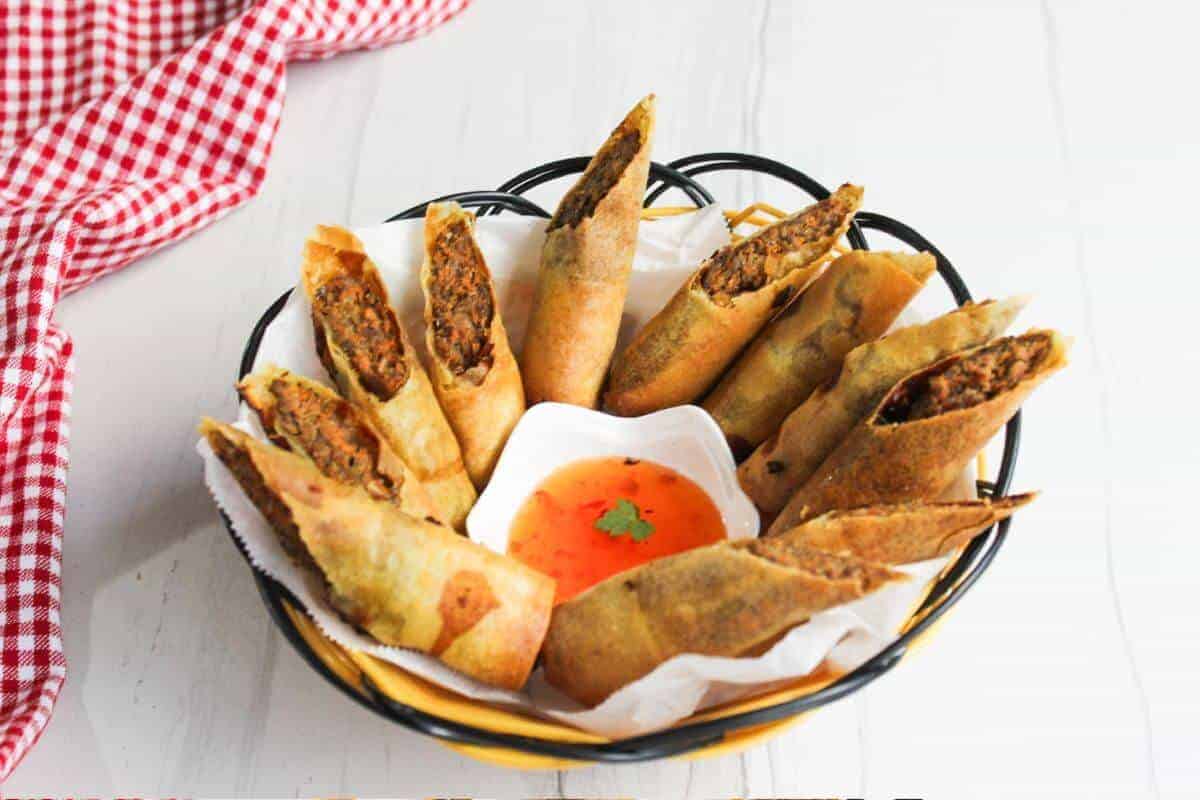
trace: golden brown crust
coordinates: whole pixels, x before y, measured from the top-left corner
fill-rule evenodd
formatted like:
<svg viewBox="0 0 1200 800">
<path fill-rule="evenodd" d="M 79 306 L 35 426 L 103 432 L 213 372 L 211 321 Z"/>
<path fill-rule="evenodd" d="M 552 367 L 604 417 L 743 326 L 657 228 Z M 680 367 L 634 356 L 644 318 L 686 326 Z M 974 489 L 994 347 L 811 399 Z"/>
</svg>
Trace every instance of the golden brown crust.
<svg viewBox="0 0 1200 800">
<path fill-rule="evenodd" d="M 763 328 L 770 318 L 807 287 L 819 274 L 825 257 L 849 225 L 861 201 L 862 188 L 846 184 L 830 197 L 716 252 L 685 283 L 661 311 L 644 326 L 614 362 L 605 396 L 606 408 L 620 415 L 633 416 L 695 401 L 707 391 L 746 344 Z M 792 225 L 802 232 L 818 232 L 818 238 L 807 240 L 788 235 L 775 237 L 774 230 Z M 712 278 L 714 266 L 731 264 L 737 267 L 734 277 Z M 705 279 L 719 290 L 715 299 L 705 288 Z M 830 222 L 830 210 L 836 210 L 836 224 Z M 753 280 L 743 280 L 743 275 L 753 275 Z"/>
<path fill-rule="evenodd" d="M 555 609 L 543 649 L 543 664 L 548 682 L 583 704 L 596 705 L 617 689 L 645 675 L 669 658 L 686 652 L 728 657 L 745 655 L 822 610 L 854 600 L 902 576 L 880 565 L 795 546 L 757 540 L 737 543 L 726 542 L 659 559 L 606 580 Z"/>
<path fill-rule="evenodd" d="M 793 303 L 763 329 L 703 402 L 726 436 L 739 461 L 778 428 L 788 413 L 809 396 L 812 391 L 835 375 L 845 355 L 856 346 L 883 334 L 936 268 L 936 260 L 928 253 L 917 254 L 853 251 L 840 257 Z"/>
<path fill-rule="evenodd" d="M 474 238 L 474 216 L 453 203 L 428 206 L 425 230 L 425 257 L 421 272 L 433 388 L 460 445 L 466 469 L 474 485 L 481 490 L 490 477 L 503 446 L 526 406 L 520 373 L 499 314 L 495 290 L 484 258 Z M 486 353 L 486 359 L 474 358 Z"/>
<path fill-rule="evenodd" d="M 437 510 L 423 485 L 355 407 L 330 389 L 316 382 L 273 365 L 266 365 L 238 383 L 239 393 L 257 415 L 269 439 L 278 446 L 305 456 L 327 477 L 362 488 L 374 498 L 392 503 L 411 514 L 421 517 L 437 515 Z"/>
<path fill-rule="evenodd" d="M 654 117 L 654 95 L 643 99 L 626 117 L 588 165 L 583 176 L 565 196 L 546 235 L 521 364 L 526 396 L 530 404 L 549 400 L 595 408 L 616 341 L 635 249 L 642 202 L 647 182 Z M 630 157 L 630 146 L 636 140 L 637 148 Z"/>
<path fill-rule="evenodd" d="M 265 493 L 286 507 L 302 545 L 325 578 L 330 602 L 344 617 L 382 643 L 429 653 L 460 672 L 490 685 L 508 689 L 519 689 L 528 678 L 547 626 L 554 593 L 554 581 L 519 563 L 467 540 L 446 527 L 411 516 L 386 503 L 373 500 L 360 489 L 327 479 L 306 459 L 254 439 L 226 425 L 206 420 L 201 429 L 210 442 L 223 439 L 250 459 Z"/>
<path fill-rule="evenodd" d="M 461 570 L 453 574 L 445 583 L 438 606 L 438 612 L 444 622 L 430 651 L 434 656 L 439 656 L 462 635 L 470 630 L 492 611 L 501 605 L 485 575 L 477 570 Z"/>
<path fill-rule="evenodd" d="M 761 541 L 785 540 L 794 545 L 851 556 L 873 562 L 891 565 L 913 563 L 949 554 L 995 523 L 1008 517 L 1033 500 L 1036 494 L 1029 493 L 988 500 L 949 502 L 922 502 L 872 506 L 849 510 L 832 511 Z"/>
<path fill-rule="evenodd" d="M 847 355 L 837 377 L 814 391 L 738 469 L 739 483 L 762 512 L 776 514 L 846 436 L 874 407 L 888 390 L 906 375 L 958 351 L 983 344 L 1003 332 L 1025 302 L 1019 298 L 999 302 L 991 301 L 968 305 L 923 324 L 903 328 L 879 340 L 860 345 Z"/>
<path fill-rule="evenodd" d="M 923 419 L 886 421 L 881 416 L 894 400 L 909 393 L 912 387 L 960 360 L 972 358 L 989 348 L 1006 347 L 1004 339 L 950 357 L 906 377 L 888 392 L 869 416 L 861 422 L 792 497 L 771 526 L 768 534 L 777 534 L 826 511 L 871 505 L 935 499 L 961 474 L 966 465 L 1018 409 L 1023 401 L 1040 383 L 1066 363 L 1067 343 L 1053 331 L 1033 331 L 1018 338 L 1025 340 L 1048 338 L 1051 346 L 1044 359 L 1014 386 L 970 407 L 953 410 Z"/>
<path fill-rule="evenodd" d="M 311 302 L 318 352 L 342 394 L 366 416 L 372 426 L 417 476 L 428 491 L 438 510 L 438 518 L 461 530 L 476 495 L 465 468 L 457 440 L 438 403 L 429 380 L 391 306 L 384 283 L 356 237 L 344 229 L 320 225 L 305 245 L 302 271 L 303 285 Z M 353 319 L 357 315 L 378 319 L 377 340 L 368 348 L 346 350 L 336 331 L 359 329 Z M 376 381 L 381 371 L 374 359 L 381 355 L 402 361 L 406 376 L 402 384 Z M 319 299 L 328 286 L 354 286 L 347 298 L 368 301 L 356 304 L 323 302 Z M 388 374 L 400 372 L 389 363 Z"/>
</svg>

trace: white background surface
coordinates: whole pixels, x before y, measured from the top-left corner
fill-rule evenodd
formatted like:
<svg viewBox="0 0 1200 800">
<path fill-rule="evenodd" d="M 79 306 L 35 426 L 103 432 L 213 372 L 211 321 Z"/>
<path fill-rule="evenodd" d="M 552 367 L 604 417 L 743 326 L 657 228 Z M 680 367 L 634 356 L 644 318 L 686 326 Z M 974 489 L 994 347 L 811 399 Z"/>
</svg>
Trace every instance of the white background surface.
<svg viewBox="0 0 1200 800">
<path fill-rule="evenodd" d="M 63 302 L 59 317 L 78 347 L 63 587 L 69 679 L 45 736 L 5 785 L 5 792 L 266 795 L 340 793 L 495 797 L 538 796 L 1196 797 L 1200 790 L 1200 624 L 1194 589 L 1200 542 L 1186 505 L 1197 489 L 1195 300 L 1200 282 L 1192 225 L 1200 169 L 1195 6 L 1183 3 L 1046 3 L 745 3 L 480 3 L 437 34 L 412 44 L 289 68 L 286 109 L 263 194 L 225 220 Z M 964 272 L 978 296 L 1033 291 L 1037 299 L 1018 325 L 1052 324 L 1078 337 L 1073 365 L 1030 401 L 1016 488 L 1046 492 L 1018 521 L 1002 556 L 929 645 L 880 682 L 739 757 L 524 774 L 473 763 L 356 708 L 325 685 L 276 633 L 201 484 L 193 427 L 203 413 L 232 417 L 237 359 L 253 321 L 294 278 L 302 235 L 316 221 L 366 223 L 448 190 L 491 187 L 530 165 L 592 150 L 632 102 L 651 89 L 661 97 L 655 159 L 719 148 L 761 152 L 799 166 L 830 186 L 849 178 L 867 185 L 866 207 L 897 216 L 929 235 Z M 794 207 L 799 200 L 767 178 L 711 182 L 728 207 L 759 198 Z"/>
</svg>

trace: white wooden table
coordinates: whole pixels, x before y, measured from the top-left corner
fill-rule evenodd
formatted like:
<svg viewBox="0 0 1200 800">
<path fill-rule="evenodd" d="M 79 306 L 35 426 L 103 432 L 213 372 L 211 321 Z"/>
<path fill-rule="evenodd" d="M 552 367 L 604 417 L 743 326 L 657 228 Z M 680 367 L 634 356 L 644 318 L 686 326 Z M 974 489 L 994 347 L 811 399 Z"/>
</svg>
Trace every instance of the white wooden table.
<svg viewBox="0 0 1200 800">
<path fill-rule="evenodd" d="M 69 678 L 45 736 L 3 788 L 6 792 L 263 795 L 341 793 L 494 797 L 543 796 L 1196 797 L 1200 792 L 1200 617 L 1195 600 L 1200 543 L 1190 502 L 1198 488 L 1196 301 L 1200 263 L 1190 237 L 1200 172 L 1194 5 L 1037 2 L 905 4 L 891 3 L 643 3 L 481 3 L 437 34 L 409 45 L 291 67 L 285 112 L 263 194 L 225 220 L 63 302 L 59 315 L 78 352 L 64 568 L 64 616 Z M 1000 558 L 929 645 L 865 692 L 827 709 L 766 745 L 722 759 L 536 773 L 506 771 L 475 763 L 368 714 L 326 686 L 276 633 L 201 483 L 194 428 L 201 414 L 233 415 L 235 364 L 254 319 L 294 278 L 301 236 L 316 221 L 369 223 L 441 192 L 493 186 L 531 164 L 590 151 L 633 101 L 651 89 L 661 97 L 656 159 L 721 148 L 758 152 L 798 165 L 829 185 L 849 178 L 867 185 L 867 207 L 897 216 L 929 235 L 958 264 L 979 296 L 1035 292 L 1021 325 L 1054 324 L 1077 337 L 1073 366 L 1035 395 L 1028 409 L 1017 487 L 1045 492 L 1019 519 Z M 770 178 L 712 182 L 728 207 L 762 199 L 795 204 Z"/>
</svg>

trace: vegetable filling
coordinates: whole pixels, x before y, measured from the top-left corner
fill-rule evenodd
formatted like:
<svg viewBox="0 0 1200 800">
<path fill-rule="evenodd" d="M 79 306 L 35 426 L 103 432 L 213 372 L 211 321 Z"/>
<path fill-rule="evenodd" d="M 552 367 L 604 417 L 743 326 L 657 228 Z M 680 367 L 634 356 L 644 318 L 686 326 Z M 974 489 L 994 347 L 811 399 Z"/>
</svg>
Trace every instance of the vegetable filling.
<svg viewBox="0 0 1200 800">
<path fill-rule="evenodd" d="M 700 285 L 718 305 L 728 305 L 735 296 L 758 289 L 790 272 L 793 266 L 782 262 L 780 257 L 820 240 L 837 236 L 853 209 L 840 192 L 811 206 L 799 215 L 771 225 L 739 242 L 720 249 L 710 258 L 700 275 Z"/>
<path fill-rule="evenodd" d="M 359 421 L 350 405 L 339 398 L 322 394 L 297 382 L 277 379 L 271 382 L 269 389 L 275 401 L 272 423 L 279 431 L 299 441 L 305 452 L 325 475 L 343 482 L 360 486 L 376 498 L 393 501 L 398 497 L 398 487 L 390 477 L 380 473 L 377 469 L 380 445 L 374 433 Z"/>
<path fill-rule="evenodd" d="M 405 361 L 400 330 L 394 314 L 381 297 L 360 279 L 343 274 L 323 284 L 314 292 L 313 303 L 314 314 L 326 328 L 330 337 L 345 354 L 364 388 L 384 402 L 390 400 L 407 382 L 409 369 Z M 322 359 L 329 369 L 328 352 L 321 352 Z M 320 350 L 322 337 L 318 329 L 317 341 Z"/>
<path fill-rule="evenodd" d="M 565 226 L 576 226 L 586 218 L 591 217 L 599 203 L 619 181 L 621 177 L 640 149 L 642 142 L 642 132 L 635 126 L 620 133 L 601 151 L 585 173 L 580 183 L 565 196 L 549 225 L 548 231 Z"/>
<path fill-rule="evenodd" d="M 878 572 L 863 562 L 801 545 L 797 545 L 780 538 L 759 538 L 747 542 L 743 546 L 754 555 L 780 565 L 804 571 L 830 581 L 853 581 L 864 587 L 873 587 L 879 580 Z"/>
<path fill-rule="evenodd" d="M 246 451 L 223 435 L 217 433 L 208 435 L 210 445 L 217 456 L 233 475 L 249 499 L 266 519 L 276 533 L 285 552 L 299 565 L 321 573 L 302 541 L 290 510 L 284 502 L 268 488 L 261 474 Z"/>
<path fill-rule="evenodd" d="M 434 350 L 453 375 L 465 377 L 477 385 L 482 382 L 493 363 L 493 346 L 490 335 L 494 312 L 489 277 L 482 255 L 473 240 L 467 219 L 460 218 L 443 227 L 431 248 L 431 271 L 429 290 Z"/>
<path fill-rule="evenodd" d="M 1050 336 L 1042 333 L 1000 339 L 993 344 L 973 351 L 944 365 L 938 371 L 924 373 L 899 386 L 879 415 L 879 421 L 885 425 L 928 418 L 953 411 L 973 407 L 1009 391 L 1038 369 L 1049 353 L 1051 346 Z"/>
</svg>

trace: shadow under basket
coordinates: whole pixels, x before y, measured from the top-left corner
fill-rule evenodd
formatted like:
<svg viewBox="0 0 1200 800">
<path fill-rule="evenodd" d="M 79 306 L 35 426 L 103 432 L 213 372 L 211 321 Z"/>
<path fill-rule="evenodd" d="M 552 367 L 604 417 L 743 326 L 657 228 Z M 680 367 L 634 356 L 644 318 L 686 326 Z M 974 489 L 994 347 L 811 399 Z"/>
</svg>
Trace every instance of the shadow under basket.
<svg viewBox="0 0 1200 800">
<path fill-rule="evenodd" d="M 941 573 L 894 642 L 853 671 L 839 675 L 822 670 L 766 693 L 700 712 L 663 731 L 615 741 L 562 724 L 465 698 L 363 653 L 347 650 L 323 637 L 289 590 L 251 565 L 255 580 L 272 619 L 295 649 L 327 681 L 360 705 L 406 728 L 432 737 L 459 752 L 492 764 L 521 769 L 564 769 L 598 762 L 627 763 L 674 757 L 698 758 L 736 752 L 778 734 L 811 711 L 850 695 L 887 673 L 928 634 L 937 621 L 981 578 L 1003 545 L 1012 519 L 1006 519 L 975 537 Z M 647 219 L 710 205 L 715 199 L 697 179 L 700 175 L 725 171 L 747 171 L 769 175 L 794 185 L 816 200 L 829 196 L 829 190 L 803 173 L 770 158 L 720 151 L 684 157 L 667 164 L 653 163 L 645 203 Z M 548 163 L 517 175 L 493 191 L 474 191 L 447 195 L 436 200 L 454 200 L 482 215 L 509 213 L 547 218 L 551 214 L 522 195 L 543 183 L 582 172 L 590 158 L 576 157 Z M 949 261 L 932 243 L 903 223 L 877 213 L 861 211 L 846 236 L 853 249 L 868 249 L 865 231 L 874 231 L 937 257 L 938 273 L 959 306 L 972 299 L 965 283 Z M 1001 460 L 994 478 L 977 482 L 980 497 L 1000 497 L 1008 492 L 1017 459 L 1021 422 L 1019 411 L 1006 426 Z M 239 379 L 252 370 L 262 336 L 287 300 L 290 289 L 271 305 L 253 328 L 240 364 Z M 738 213 L 726 213 L 733 230 L 740 224 L 762 224 L 780 212 L 760 203 Z M 685 207 L 656 205 L 668 190 L 678 190 L 691 205 Z M 390 217 L 388 221 L 423 218 L 427 202 Z"/>
</svg>

